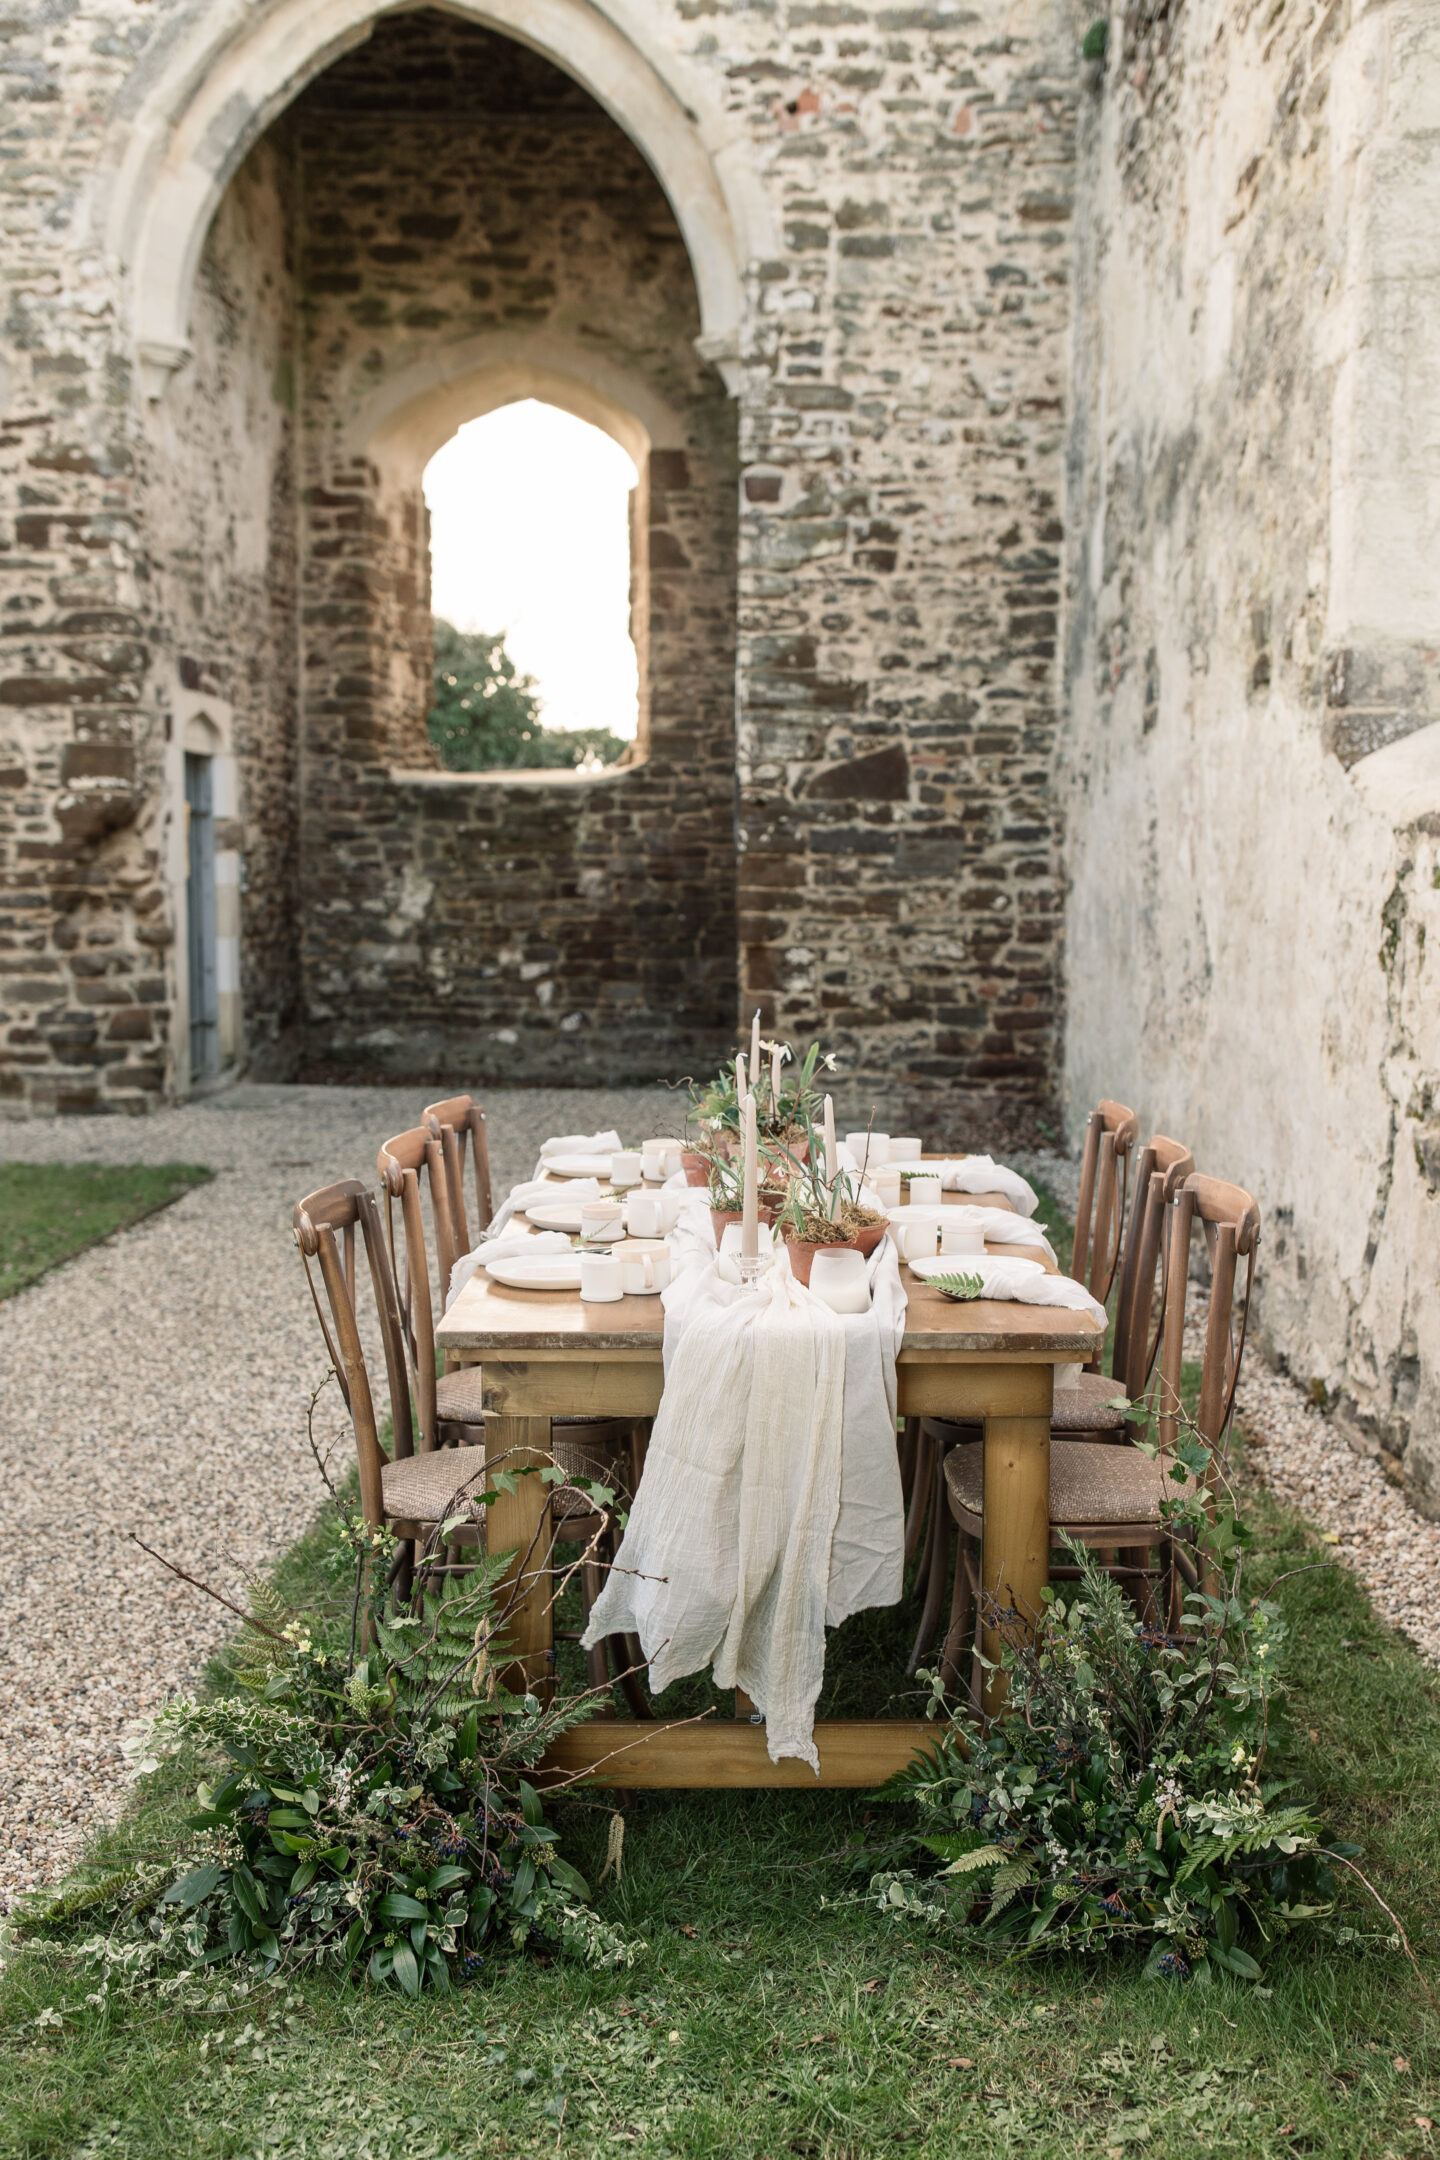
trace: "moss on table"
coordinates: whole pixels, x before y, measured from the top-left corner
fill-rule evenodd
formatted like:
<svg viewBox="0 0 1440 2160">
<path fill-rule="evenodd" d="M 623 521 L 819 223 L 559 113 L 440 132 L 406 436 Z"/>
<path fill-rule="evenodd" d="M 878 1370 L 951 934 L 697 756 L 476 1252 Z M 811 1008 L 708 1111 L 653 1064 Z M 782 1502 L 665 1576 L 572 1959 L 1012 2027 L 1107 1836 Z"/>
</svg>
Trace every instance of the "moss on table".
<svg viewBox="0 0 1440 2160">
<path fill-rule="evenodd" d="M 184 1164 L 143 1165 L 33 1164 L 0 1163 L 0 1300 L 16 1293 L 79 1252 L 174 1202 L 189 1190 L 208 1181 L 213 1173 L 204 1166 Z"/>
</svg>

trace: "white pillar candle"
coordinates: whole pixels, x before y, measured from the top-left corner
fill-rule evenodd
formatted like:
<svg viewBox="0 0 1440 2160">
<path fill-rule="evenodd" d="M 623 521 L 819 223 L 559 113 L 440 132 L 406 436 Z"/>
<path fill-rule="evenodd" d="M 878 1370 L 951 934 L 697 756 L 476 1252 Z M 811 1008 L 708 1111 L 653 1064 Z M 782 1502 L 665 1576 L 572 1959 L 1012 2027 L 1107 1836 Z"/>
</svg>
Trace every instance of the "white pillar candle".
<svg viewBox="0 0 1440 2160">
<path fill-rule="evenodd" d="M 741 1235 L 741 1259 L 756 1260 L 759 1255 L 758 1228 L 758 1196 L 756 1107 L 753 1095 L 745 1098 L 743 1117 L 744 1149 L 744 1175 Z"/>
<path fill-rule="evenodd" d="M 754 1014 L 752 1022 L 750 1065 L 752 1084 L 758 1079 L 761 1061 L 761 1051 L 760 1030 L 761 1016 L 758 1008 Z"/>
<path fill-rule="evenodd" d="M 742 1110 L 748 1094 L 745 1053 L 741 1052 L 737 1056 L 735 1063 L 737 1100 Z"/>
</svg>

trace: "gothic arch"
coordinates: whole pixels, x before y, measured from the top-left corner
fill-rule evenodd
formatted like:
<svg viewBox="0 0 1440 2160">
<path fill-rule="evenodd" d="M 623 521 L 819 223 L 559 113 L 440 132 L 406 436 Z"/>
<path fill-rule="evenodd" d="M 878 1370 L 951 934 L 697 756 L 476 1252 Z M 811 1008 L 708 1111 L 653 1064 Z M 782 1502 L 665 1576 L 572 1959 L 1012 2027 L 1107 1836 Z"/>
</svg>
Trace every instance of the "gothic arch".
<svg viewBox="0 0 1440 2160">
<path fill-rule="evenodd" d="M 116 116 L 97 180 L 109 246 L 130 277 L 136 350 L 146 391 L 154 398 L 187 354 L 187 326 L 193 277 L 214 211 L 244 155 L 305 85 L 395 10 L 379 0 L 275 0 L 258 11 L 244 0 L 194 0 L 151 62 L 140 63 Z M 702 352 L 737 389 L 742 272 L 749 259 L 774 252 L 768 208 L 734 123 L 719 111 L 691 70 L 658 45 L 648 0 L 450 0 L 450 11 L 533 48 L 581 84 L 645 154 L 672 206 L 690 255 L 700 303 Z"/>
</svg>

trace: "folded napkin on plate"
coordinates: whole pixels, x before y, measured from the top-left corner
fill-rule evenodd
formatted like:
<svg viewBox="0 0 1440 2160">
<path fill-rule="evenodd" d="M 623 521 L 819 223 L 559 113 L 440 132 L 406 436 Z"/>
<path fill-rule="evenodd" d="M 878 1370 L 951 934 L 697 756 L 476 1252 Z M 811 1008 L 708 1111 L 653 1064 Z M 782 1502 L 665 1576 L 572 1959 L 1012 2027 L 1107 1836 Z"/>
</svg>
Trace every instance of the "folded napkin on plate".
<svg viewBox="0 0 1440 2160">
<path fill-rule="evenodd" d="M 663 1295 L 665 1386 L 641 1482 L 614 1567 L 592 1608 L 585 1644 L 622 1630 L 638 1632 L 657 1694 L 675 1678 L 711 1667 L 717 1687 L 743 1689 L 764 1714 L 770 1758 L 799 1757 L 819 1773 L 812 1726 L 824 1670 L 825 1630 L 862 1608 L 897 1602 L 902 1588 L 904 1521 L 896 1444 L 896 1358 L 904 1328 L 905 1302 L 893 1247 L 887 1238 L 870 1260 L 872 1307 L 866 1314 L 839 1316 L 794 1279 L 784 1253 L 754 1288 L 731 1287 L 716 1272 L 709 1220 L 692 1210 L 671 1240 L 681 1271 Z"/>
<path fill-rule="evenodd" d="M 532 1202 L 565 1200 L 578 1203 L 600 1197 L 600 1182 L 593 1178 L 571 1179 L 556 1179 L 543 1175 L 543 1164 L 532 1179 L 514 1186 L 482 1236 L 482 1242 L 497 1237 L 503 1232 L 515 1213 L 525 1210 Z"/>
<path fill-rule="evenodd" d="M 613 1154 L 622 1151 L 623 1144 L 617 1131 L 609 1129 L 590 1134 L 551 1137 L 541 1144 L 541 1163 L 551 1156 L 582 1154 Z"/>
<path fill-rule="evenodd" d="M 1062 1308 L 1088 1313 L 1102 1328 L 1108 1323 L 1105 1308 L 1078 1282 L 1068 1276 L 1049 1272 L 1038 1263 L 1020 1257 L 949 1255 L 911 1265 L 913 1272 L 932 1282 L 938 1275 L 981 1276 L 983 1298 Z"/>
<path fill-rule="evenodd" d="M 943 1189 L 965 1192 L 1000 1192 L 1013 1201 L 1015 1208 L 1026 1217 L 1033 1214 L 1039 1201 L 1035 1191 L 1025 1178 L 987 1155 L 970 1155 L 965 1157 L 923 1164 L 921 1168 L 930 1174 L 940 1176 Z"/>
<path fill-rule="evenodd" d="M 944 1222 L 980 1230 L 987 1242 L 1031 1247 L 1045 1252 L 1053 1263 L 1056 1255 L 1040 1224 L 1009 1210 L 962 1204 L 945 1206 Z M 902 1208 L 896 1215 L 897 1226 L 903 1226 L 912 1209 Z M 912 1211 L 918 1216 L 935 1215 L 938 1211 L 921 1207 Z"/>
<path fill-rule="evenodd" d="M 535 1233 L 524 1230 L 505 1234 L 487 1235 L 476 1248 L 455 1261 L 444 1309 L 449 1310 L 458 1295 L 478 1267 L 489 1265 L 491 1261 L 523 1254 L 527 1256 L 568 1252 L 572 1249 L 570 1237 L 558 1231 Z"/>
</svg>

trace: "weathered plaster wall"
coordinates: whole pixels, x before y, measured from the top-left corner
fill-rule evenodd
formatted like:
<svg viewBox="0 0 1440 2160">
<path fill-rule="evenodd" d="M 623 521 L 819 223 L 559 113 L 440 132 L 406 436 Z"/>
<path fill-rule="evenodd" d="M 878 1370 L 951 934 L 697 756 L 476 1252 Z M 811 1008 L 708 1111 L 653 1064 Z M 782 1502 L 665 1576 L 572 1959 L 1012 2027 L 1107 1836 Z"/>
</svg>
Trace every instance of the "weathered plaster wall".
<svg viewBox="0 0 1440 2160">
<path fill-rule="evenodd" d="M 1203 1167 L 1253 1187 L 1264 1209 L 1262 1327 L 1269 1349 L 1330 1399 L 1349 1432 L 1382 1451 L 1428 1506 L 1440 1506 L 1440 1210 L 1432 940 L 1440 926 L 1434 847 L 1440 828 L 1440 593 L 1434 571 L 1440 442 L 1440 248 L 1434 229 L 1440 109 L 1440 17 L 1410 0 L 1253 6 L 1186 0 L 1141 35 L 1130 10 L 1112 20 L 1109 67 L 1083 114 L 1073 408 L 1067 485 L 1066 660 L 1068 707 L 1059 780 L 1069 839 L 1067 1103 L 1072 1129 L 1100 1092 L 1132 1100 L 1145 1122 L 1190 1141 Z"/>
</svg>

